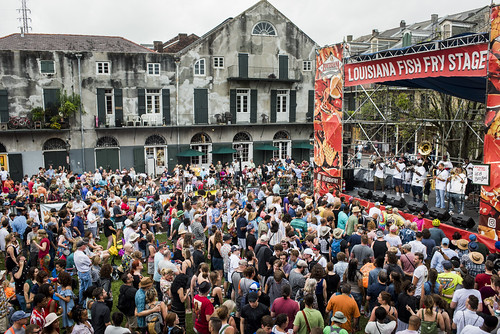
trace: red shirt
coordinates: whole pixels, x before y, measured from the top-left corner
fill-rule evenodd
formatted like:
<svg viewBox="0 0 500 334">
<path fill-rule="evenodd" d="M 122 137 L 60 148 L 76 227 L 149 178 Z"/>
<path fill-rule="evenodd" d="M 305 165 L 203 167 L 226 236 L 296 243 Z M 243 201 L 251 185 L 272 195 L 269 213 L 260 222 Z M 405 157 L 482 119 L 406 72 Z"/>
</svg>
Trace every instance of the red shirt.
<svg viewBox="0 0 500 334">
<path fill-rule="evenodd" d="M 293 325 L 295 316 L 299 311 L 299 305 L 296 301 L 289 298 L 285 299 L 282 297 L 275 299 L 273 303 L 271 308 L 271 312 L 275 313 L 277 315 L 282 313 L 287 314 L 288 318 L 288 325 L 286 329 L 293 329 Z"/>
<path fill-rule="evenodd" d="M 39 312 L 35 309 L 33 309 L 31 314 L 30 323 L 31 324 L 35 324 L 39 326 L 39 328 L 44 328 L 45 322 L 45 317 L 43 316 L 44 312 L 43 308 L 41 313 Z"/>
<path fill-rule="evenodd" d="M 492 276 L 491 274 L 481 273 L 483 274 L 478 274 L 475 279 L 475 281 L 478 285 L 477 290 L 481 289 L 483 287 L 488 284 L 488 286 L 491 282 L 491 278 Z"/>
<path fill-rule="evenodd" d="M 201 334 L 210 334 L 209 329 L 209 323 L 207 319 L 207 315 L 212 315 L 214 312 L 214 307 L 208 298 L 204 296 L 196 295 L 193 301 L 193 309 L 196 315 L 195 325 L 195 329 Z"/>
<path fill-rule="evenodd" d="M 46 248 L 45 251 L 39 250 L 38 257 L 40 259 L 44 258 L 45 256 L 49 254 L 50 248 L 50 242 L 48 238 L 43 238 L 40 243 L 40 246 L 44 247 L 42 246 L 45 244 L 46 244 Z"/>
</svg>

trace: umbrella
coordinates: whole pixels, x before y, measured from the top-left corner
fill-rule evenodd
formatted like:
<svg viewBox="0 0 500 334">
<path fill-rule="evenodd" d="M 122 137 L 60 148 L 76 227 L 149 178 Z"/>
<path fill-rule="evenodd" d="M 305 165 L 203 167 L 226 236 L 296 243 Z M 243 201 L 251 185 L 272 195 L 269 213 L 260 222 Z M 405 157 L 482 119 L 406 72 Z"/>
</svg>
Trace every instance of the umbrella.
<svg viewBox="0 0 500 334">
<path fill-rule="evenodd" d="M 196 150 L 190 149 L 188 149 L 188 150 L 180 152 L 176 155 L 179 157 L 188 157 L 203 156 L 207 154 Z"/>
<path fill-rule="evenodd" d="M 229 147 L 221 147 L 215 150 L 211 151 L 212 154 L 232 154 L 237 152 L 238 151 L 234 149 Z"/>
<path fill-rule="evenodd" d="M 269 151 L 275 151 L 280 150 L 276 147 L 271 145 L 262 145 L 255 147 L 254 150 Z"/>
<path fill-rule="evenodd" d="M 309 143 L 303 142 L 302 143 L 298 143 L 294 145 L 293 144 L 293 148 L 298 149 L 310 149 L 310 150 L 314 149 L 314 146 Z"/>
</svg>

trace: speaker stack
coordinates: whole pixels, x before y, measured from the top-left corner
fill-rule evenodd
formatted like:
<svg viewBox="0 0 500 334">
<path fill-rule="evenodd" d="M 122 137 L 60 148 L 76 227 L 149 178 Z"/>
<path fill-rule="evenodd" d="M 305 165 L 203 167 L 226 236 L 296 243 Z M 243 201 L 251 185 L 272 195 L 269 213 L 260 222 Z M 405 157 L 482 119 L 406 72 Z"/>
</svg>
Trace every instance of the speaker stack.
<svg viewBox="0 0 500 334">
<path fill-rule="evenodd" d="M 436 218 L 443 222 L 446 221 L 448 221 L 450 219 L 450 215 L 447 209 L 433 207 L 429 209 L 429 214 L 432 218 Z"/>
<path fill-rule="evenodd" d="M 390 194 L 386 196 L 386 204 L 402 209 L 403 208 L 406 206 L 406 202 L 404 198 L 391 194 Z"/>
<path fill-rule="evenodd" d="M 428 209 L 426 204 L 422 202 L 410 201 L 407 204 L 408 209 L 412 212 L 415 213 L 422 212 L 426 213 Z"/>
<path fill-rule="evenodd" d="M 366 200 L 370 200 L 372 198 L 373 192 L 371 190 L 364 188 L 359 188 L 358 191 L 358 195 L 362 198 Z"/>
<path fill-rule="evenodd" d="M 459 214 L 457 215 L 453 215 L 452 217 L 452 221 L 454 225 L 464 228 L 468 229 L 472 229 L 475 225 L 476 224 L 474 220 L 474 219 L 469 216 Z"/>
<path fill-rule="evenodd" d="M 375 191 L 374 193 L 373 191 L 372 199 L 373 201 L 378 202 L 385 203 L 387 198 L 387 195 L 380 191 Z"/>
</svg>

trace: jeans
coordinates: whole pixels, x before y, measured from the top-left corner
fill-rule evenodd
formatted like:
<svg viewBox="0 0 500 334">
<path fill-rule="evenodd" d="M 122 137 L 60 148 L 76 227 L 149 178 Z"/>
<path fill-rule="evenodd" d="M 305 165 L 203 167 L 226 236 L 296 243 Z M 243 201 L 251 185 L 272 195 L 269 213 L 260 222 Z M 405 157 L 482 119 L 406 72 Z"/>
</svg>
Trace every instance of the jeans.
<svg viewBox="0 0 500 334">
<path fill-rule="evenodd" d="M 78 272 L 78 277 L 80 281 L 79 296 L 79 304 L 82 306 L 84 302 L 83 293 L 85 291 L 92 285 L 92 279 L 90 271 L 83 273 L 82 272 Z"/>
<path fill-rule="evenodd" d="M 21 307 L 21 308 L 24 312 L 28 312 L 28 310 L 26 308 L 26 303 L 25 299 L 24 294 L 16 294 L 16 297 Z"/>
<path fill-rule="evenodd" d="M 445 208 L 445 190 L 443 189 L 441 190 L 437 189 L 435 190 L 436 194 L 436 207 L 439 208 Z"/>
<path fill-rule="evenodd" d="M 89 227 L 88 230 L 90 230 L 92 234 L 94 239 L 96 239 L 98 237 L 97 232 L 97 227 Z"/>
<path fill-rule="evenodd" d="M 362 300 L 363 299 L 362 294 L 359 293 L 355 293 L 351 292 L 351 294 L 356 302 L 358 306 L 358 309 L 361 310 Z"/>
<path fill-rule="evenodd" d="M 462 213 L 464 209 L 464 194 L 450 193 L 449 209 L 452 213 L 454 210 L 456 204 L 457 213 Z"/>
<path fill-rule="evenodd" d="M 423 187 L 419 186 L 411 186 L 412 191 L 413 195 L 413 200 L 415 201 L 422 201 L 422 195 Z M 417 199 L 418 197 L 418 200 Z"/>
</svg>

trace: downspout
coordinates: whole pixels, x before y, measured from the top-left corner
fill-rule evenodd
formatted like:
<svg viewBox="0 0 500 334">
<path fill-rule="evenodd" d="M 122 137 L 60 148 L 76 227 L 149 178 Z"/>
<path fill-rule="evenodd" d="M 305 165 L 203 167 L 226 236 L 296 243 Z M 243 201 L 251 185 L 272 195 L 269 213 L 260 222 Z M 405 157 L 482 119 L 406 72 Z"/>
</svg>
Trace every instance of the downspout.
<svg viewBox="0 0 500 334">
<path fill-rule="evenodd" d="M 82 161 L 82 172 L 86 172 L 85 168 L 86 164 L 85 165 L 84 140 L 83 118 L 82 105 L 82 90 L 81 69 L 81 60 L 82 54 L 76 54 L 76 55 L 78 62 L 78 72 L 79 88 L 80 102 L 79 106 L 80 126 L 81 139 Z"/>
<path fill-rule="evenodd" d="M 176 115 L 177 135 L 177 153 L 181 152 L 180 151 L 180 142 L 179 113 L 179 68 L 180 58 L 175 58 L 176 70 Z"/>
</svg>

